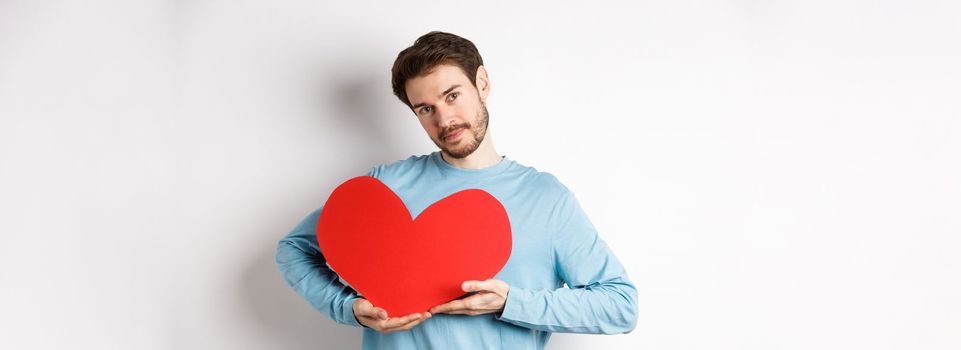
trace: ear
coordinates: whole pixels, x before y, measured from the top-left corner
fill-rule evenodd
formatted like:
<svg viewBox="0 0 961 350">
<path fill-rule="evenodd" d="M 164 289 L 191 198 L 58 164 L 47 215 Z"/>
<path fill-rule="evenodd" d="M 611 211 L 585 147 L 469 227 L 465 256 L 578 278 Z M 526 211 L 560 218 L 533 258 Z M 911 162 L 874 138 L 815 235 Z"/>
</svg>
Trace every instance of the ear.
<svg viewBox="0 0 961 350">
<path fill-rule="evenodd" d="M 475 78 L 476 86 L 478 90 L 481 100 L 485 102 L 490 92 L 490 81 L 485 67 L 482 65 L 478 67 L 477 72 Z"/>
</svg>

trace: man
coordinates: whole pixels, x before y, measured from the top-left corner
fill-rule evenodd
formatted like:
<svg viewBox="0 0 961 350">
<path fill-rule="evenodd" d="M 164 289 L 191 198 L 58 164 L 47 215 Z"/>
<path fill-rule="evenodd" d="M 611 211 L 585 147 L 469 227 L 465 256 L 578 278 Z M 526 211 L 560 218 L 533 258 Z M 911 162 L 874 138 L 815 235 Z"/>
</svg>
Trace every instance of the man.
<svg viewBox="0 0 961 350">
<path fill-rule="evenodd" d="M 287 283 L 315 307 L 339 323 L 363 327 L 363 349 L 542 349 L 553 332 L 613 334 L 630 332 L 635 326 L 637 315 L 636 290 L 623 267 L 593 227 L 572 192 L 551 175 L 497 154 L 488 129 L 487 99 L 491 82 L 474 43 L 450 33 L 432 32 L 418 38 L 412 46 L 400 52 L 391 71 L 394 94 L 411 109 L 440 151 L 374 167 L 367 173 L 385 183 L 404 201 L 413 218 L 437 200 L 464 189 L 477 188 L 489 192 L 505 206 L 512 229 L 512 252 L 507 264 L 493 279 L 463 282 L 462 289 L 472 295 L 433 307 L 429 312 L 392 316 L 360 296 L 351 288 L 341 283 L 335 273 L 328 268 L 316 242 L 316 224 L 322 208 L 313 211 L 278 244 L 277 263 Z"/>
</svg>

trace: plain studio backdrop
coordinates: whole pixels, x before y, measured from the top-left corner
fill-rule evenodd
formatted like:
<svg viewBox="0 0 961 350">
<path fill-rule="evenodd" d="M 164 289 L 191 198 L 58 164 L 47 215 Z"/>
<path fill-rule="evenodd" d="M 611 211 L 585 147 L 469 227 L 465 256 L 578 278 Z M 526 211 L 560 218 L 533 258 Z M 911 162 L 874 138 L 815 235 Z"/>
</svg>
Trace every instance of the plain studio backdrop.
<svg viewBox="0 0 961 350">
<path fill-rule="evenodd" d="M 148 1 L 2 1 L 0 12 L 0 349 L 357 349 L 361 329 L 335 325 L 286 287 L 273 261 L 277 241 L 324 201 L 336 185 L 377 165 L 436 150 L 409 110 L 391 95 L 389 69 L 397 53 L 427 31 L 442 30 L 468 37 L 479 47 L 492 78 L 491 129 L 499 153 L 555 175 L 577 195 L 601 235 L 624 264 L 639 290 L 639 323 L 632 333 L 613 336 L 554 334 L 548 349 L 961 349 L 961 44 L 961 5 L 953 1 L 751 1 L 494 2 Z"/>
</svg>

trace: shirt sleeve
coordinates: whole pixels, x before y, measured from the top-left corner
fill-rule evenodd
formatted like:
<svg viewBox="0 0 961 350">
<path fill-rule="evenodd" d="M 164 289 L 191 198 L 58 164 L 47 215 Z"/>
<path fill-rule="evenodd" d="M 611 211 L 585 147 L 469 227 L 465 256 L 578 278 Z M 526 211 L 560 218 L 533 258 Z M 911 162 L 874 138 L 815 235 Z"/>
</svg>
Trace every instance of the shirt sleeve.
<svg viewBox="0 0 961 350">
<path fill-rule="evenodd" d="M 355 299 L 360 297 L 352 288 L 340 282 L 339 278 L 329 267 L 319 249 L 316 236 L 316 227 L 322 207 L 308 214 L 292 231 L 279 241 L 276 254 L 276 262 L 287 284 L 296 292 L 316 309 L 325 314 L 338 323 L 356 326 L 362 326 L 355 317 L 352 306 Z"/>
<path fill-rule="evenodd" d="M 527 289 L 515 286 L 510 287 L 504 310 L 497 318 L 502 321 L 537 330 L 552 332 L 605 334 L 627 333 L 635 328 L 637 320 L 637 289 L 629 279 L 625 269 L 603 240 L 599 236 L 573 194 L 567 189 L 550 214 L 550 221 L 560 225 L 551 225 L 552 245 L 556 273 L 568 286 L 554 290 L 543 290 Z"/>
</svg>

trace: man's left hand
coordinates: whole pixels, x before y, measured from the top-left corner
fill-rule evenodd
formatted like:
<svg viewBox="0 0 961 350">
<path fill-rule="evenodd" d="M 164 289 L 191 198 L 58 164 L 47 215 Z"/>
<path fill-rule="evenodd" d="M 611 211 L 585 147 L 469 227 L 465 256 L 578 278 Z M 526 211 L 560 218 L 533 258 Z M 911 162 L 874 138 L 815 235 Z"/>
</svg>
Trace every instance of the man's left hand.
<svg viewBox="0 0 961 350">
<path fill-rule="evenodd" d="M 429 313 L 434 314 L 440 313 L 472 315 L 472 316 L 490 313 L 501 312 L 504 308 L 509 290 L 509 286 L 506 282 L 494 279 L 490 279 L 483 281 L 475 281 L 477 280 L 465 281 L 462 285 L 462 290 L 466 292 L 475 292 L 477 293 L 465 298 L 456 300 L 431 308 Z"/>
</svg>

